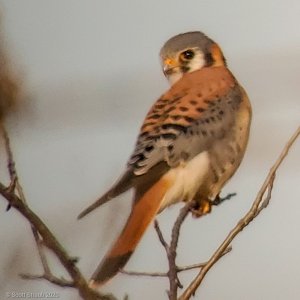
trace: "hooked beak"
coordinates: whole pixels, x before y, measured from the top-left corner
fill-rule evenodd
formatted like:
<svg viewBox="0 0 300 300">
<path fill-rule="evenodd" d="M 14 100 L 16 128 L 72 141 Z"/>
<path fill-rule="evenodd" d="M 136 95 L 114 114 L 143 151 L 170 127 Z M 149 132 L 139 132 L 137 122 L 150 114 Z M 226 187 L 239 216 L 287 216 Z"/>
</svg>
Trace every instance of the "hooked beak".
<svg viewBox="0 0 300 300">
<path fill-rule="evenodd" d="M 163 63 L 163 71 L 166 76 L 170 75 L 174 72 L 174 68 L 180 67 L 179 66 L 178 64 L 174 59 L 166 58 Z"/>
</svg>

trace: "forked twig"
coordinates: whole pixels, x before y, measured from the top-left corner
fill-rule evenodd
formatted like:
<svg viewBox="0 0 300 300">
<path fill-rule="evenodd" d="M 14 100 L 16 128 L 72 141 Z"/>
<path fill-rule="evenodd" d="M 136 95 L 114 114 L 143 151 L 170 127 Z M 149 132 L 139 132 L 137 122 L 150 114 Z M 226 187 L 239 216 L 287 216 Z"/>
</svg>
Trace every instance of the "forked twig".
<svg viewBox="0 0 300 300">
<path fill-rule="evenodd" d="M 164 238 L 159 226 L 159 225 L 156 219 L 154 225 L 157 234 L 159 239 L 161 243 L 165 249 L 167 255 L 169 267 L 169 271 L 165 273 L 156 272 L 154 273 L 140 273 L 139 275 L 149 276 L 156 277 L 168 277 L 169 283 L 170 288 L 168 292 L 168 296 L 170 300 L 176 300 L 177 298 L 178 288 L 183 288 L 178 277 L 178 273 L 183 271 L 190 270 L 196 268 L 201 268 L 207 264 L 195 264 L 191 266 L 181 267 L 177 267 L 176 262 L 177 253 L 176 251 L 181 227 L 184 221 L 191 210 L 195 207 L 196 203 L 195 201 L 191 201 L 186 204 L 180 211 L 178 217 L 177 217 L 172 229 L 170 246 L 168 245 Z M 223 251 L 222 256 L 226 254 L 232 250 L 230 246 Z M 138 275 L 139 271 L 134 274 Z M 131 274 L 129 275 L 133 275 L 132 271 Z"/>
<path fill-rule="evenodd" d="M 61 277 L 62 278 L 59 278 L 49 273 L 46 273 L 46 272 L 42 275 L 34 275 L 25 273 L 21 273 L 20 276 L 22 279 L 29 280 L 39 280 L 41 279 L 46 280 L 58 286 L 63 287 L 74 287 L 74 282 L 67 280 Z"/>
</svg>

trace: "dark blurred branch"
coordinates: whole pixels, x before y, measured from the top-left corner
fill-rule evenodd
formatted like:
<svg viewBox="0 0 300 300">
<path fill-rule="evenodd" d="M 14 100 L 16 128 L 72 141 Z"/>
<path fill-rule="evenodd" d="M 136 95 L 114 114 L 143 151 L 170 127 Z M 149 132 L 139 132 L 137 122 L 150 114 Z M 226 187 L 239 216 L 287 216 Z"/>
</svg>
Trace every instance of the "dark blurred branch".
<svg viewBox="0 0 300 300">
<path fill-rule="evenodd" d="M 300 134 L 300 126 L 287 143 L 275 163 L 270 170 L 268 175 L 264 182 L 255 199 L 251 208 L 246 214 L 237 224 L 230 232 L 226 238 L 204 266 L 201 269 L 198 274 L 178 299 L 181 300 L 187 300 L 191 298 L 199 287 L 204 278 L 208 272 L 216 263 L 222 256 L 224 252 L 230 245 L 233 240 L 253 219 L 257 217 L 262 210 L 267 207 L 271 198 L 273 186 L 274 181 L 276 173 L 281 164 L 287 155 L 290 149 Z"/>
<path fill-rule="evenodd" d="M 45 279 L 59 286 L 67 286 L 76 288 L 83 299 L 94 300 L 115 300 L 115 297 L 108 295 L 103 295 L 96 292 L 88 286 L 87 282 L 76 265 L 76 262 L 73 257 L 70 257 L 66 251 L 42 220 L 31 210 L 27 204 L 20 184 L 18 180 L 15 165 L 8 135 L 3 124 L 1 124 L 1 131 L 7 153 L 8 169 L 11 181 L 10 185 L 7 187 L 2 183 L 0 181 L 0 194 L 7 200 L 9 205 L 13 207 L 17 210 L 27 219 L 31 226 L 32 230 L 38 249 L 39 254 L 41 259 L 44 271 L 44 275 L 33 275 L 23 274 L 22 278 L 33 279 Z M 53 251 L 72 279 L 69 282 L 62 278 L 58 278 L 51 273 L 47 260 L 42 248 L 43 245 Z"/>
<path fill-rule="evenodd" d="M 0 120 L 2 121 L 13 109 L 17 108 L 20 103 L 20 96 L 22 88 L 22 81 L 19 72 L 18 68 L 10 62 L 7 53 L 7 49 L 5 49 L 4 45 L 7 45 L 6 41 L 2 33 L 2 24 L 0 18 Z"/>
</svg>

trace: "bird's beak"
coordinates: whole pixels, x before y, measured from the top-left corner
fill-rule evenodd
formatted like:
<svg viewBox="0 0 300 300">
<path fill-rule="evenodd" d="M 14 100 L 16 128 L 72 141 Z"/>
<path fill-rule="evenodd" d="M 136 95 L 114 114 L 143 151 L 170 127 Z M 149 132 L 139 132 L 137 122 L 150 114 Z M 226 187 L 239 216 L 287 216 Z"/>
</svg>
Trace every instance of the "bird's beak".
<svg viewBox="0 0 300 300">
<path fill-rule="evenodd" d="M 178 64 L 174 59 L 168 58 L 166 58 L 163 63 L 163 71 L 165 75 L 169 75 L 173 73 L 174 70 L 173 69 L 180 66 Z"/>
</svg>

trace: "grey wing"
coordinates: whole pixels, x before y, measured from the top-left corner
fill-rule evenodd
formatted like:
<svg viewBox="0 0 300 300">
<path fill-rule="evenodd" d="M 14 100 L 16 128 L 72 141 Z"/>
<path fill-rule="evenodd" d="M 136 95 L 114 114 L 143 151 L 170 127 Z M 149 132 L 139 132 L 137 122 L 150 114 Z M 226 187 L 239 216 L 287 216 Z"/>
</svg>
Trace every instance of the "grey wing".
<svg viewBox="0 0 300 300">
<path fill-rule="evenodd" d="M 205 109 L 200 111 L 187 122 L 187 118 L 182 122 L 180 118 L 175 122 L 170 116 L 163 118 L 165 119 L 156 129 L 153 133 L 149 132 L 146 136 L 141 135 L 138 140 L 134 151 L 128 163 L 129 166 L 133 167 L 133 171 L 135 175 L 142 175 L 149 171 L 152 167 L 161 162 L 166 162 L 171 167 L 176 167 L 182 160 L 186 161 L 191 159 L 201 152 L 210 148 L 216 140 L 221 139 L 232 129 L 235 121 L 235 112 L 237 111 L 242 100 L 242 94 L 241 89 L 237 83 L 234 88 L 230 89 L 227 94 L 208 101 L 202 100 L 205 104 Z"/>
</svg>

